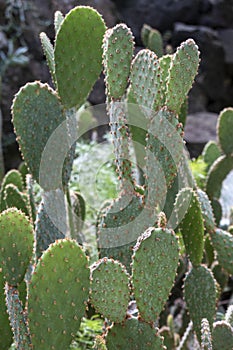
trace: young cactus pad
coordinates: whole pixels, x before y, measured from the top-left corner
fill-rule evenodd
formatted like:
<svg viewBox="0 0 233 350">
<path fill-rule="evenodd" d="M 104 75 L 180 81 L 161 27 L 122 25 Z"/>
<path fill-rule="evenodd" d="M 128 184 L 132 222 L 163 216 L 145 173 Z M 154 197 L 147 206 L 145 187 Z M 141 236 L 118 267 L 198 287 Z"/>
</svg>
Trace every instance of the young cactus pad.
<svg viewBox="0 0 233 350">
<path fill-rule="evenodd" d="M 172 230 L 157 228 L 149 228 L 138 240 L 134 248 L 132 267 L 132 278 L 133 290 L 138 309 L 141 317 L 145 321 L 151 323 L 155 322 L 163 308 L 173 285 L 179 260 L 179 251 L 178 242 Z"/>
<path fill-rule="evenodd" d="M 32 339 L 32 343 L 36 350 L 53 349 L 68 349 L 73 337 L 78 330 L 80 325 L 81 319 L 84 314 L 89 292 L 89 271 L 87 258 L 81 248 L 75 241 L 69 240 L 58 240 L 55 244 L 51 245 L 48 249 L 42 256 L 39 261 L 32 276 L 28 294 L 28 311 L 29 327 Z"/>
<path fill-rule="evenodd" d="M 231 155 L 233 152 L 233 140 L 231 131 L 233 128 L 233 108 L 225 108 L 220 114 L 218 120 L 218 124 L 217 129 L 218 137 L 221 148 L 226 155 Z"/>
<path fill-rule="evenodd" d="M 126 321 L 122 324 L 114 324 L 110 329 L 109 327 L 106 339 L 107 350 L 120 350 L 124 349 L 131 350 L 161 350 L 166 348 L 163 344 L 163 338 L 158 335 L 158 330 L 152 327 L 148 324 L 143 322 L 143 321 L 133 317 L 124 320 Z"/>
<path fill-rule="evenodd" d="M 23 279 L 29 264 L 32 258 L 33 252 L 34 241 L 33 228 L 27 217 L 20 211 L 15 208 L 10 208 L 0 214 L 0 229 L 1 233 L 0 238 L 0 263 L 5 279 L 10 285 L 17 286 Z"/>
<path fill-rule="evenodd" d="M 61 105 L 57 95 L 47 84 L 43 84 L 39 82 L 32 83 L 28 83 L 23 87 L 19 91 L 16 95 L 12 105 L 13 121 L 18 142 L 25 161 L 26 162 L 30 172 L 35 180 L 39 183 L 39 177 L 41 158 L 47 142 L 54 131 L 65 119 L 62 106 Z"/>
<path fill-rule="evenodd" d="M 212 336 L 213 346 L 213 350 L 228 350 L 233 349 L 233 331 L 231 325 L 224 321 L 218 321 L 214 323 L 213 327 Z"/>
<path fill-rule="evenodd" d="M 216 229 L 215 232 L 210 235 L 210 238 L 215 251 L 217 252 L 217 258 L 220 264 L 229 274 L 233 275 L 233 236 L 229 233 L 225 231 L 220 229 Z"/>
<path fill-rule="evenodd" d="M 204 247 L 204 226 L 200 203 L 196 194 L 193 189 L 189 188 L 184 188 L 178 193 L 175 204 L 175 208 L 177 223 L 178 227 L 182 234 L 185 246 L 186 251 L 191 261 L 194 266 L 200 265 L 202 260 Z"/>
<path fill-rule="evenodd" d="M 109 96 L 113 99 L 119 99 L 124 95 L 128 83 L 128 79 L 130 72 L 131 58 L 132 60 L 134 45 L 134 40 L 133 35 L 130 29 L 124 24 L 118 24 L 113 28 L 106 31 L 103 42 L 103 60 L 105 76 L 105 79 Z"/>
<path fill-rule="evenodd" d="M 131 74 L 131 84 L 130 88 L 131 92 L 134 96 L 135 102 L 141 106 L 148 108 L 149 112 L 154 109 L 156 99 L 160 100 L 159 99 L 159 94 L 158 89 L 160 78 L 159 66 L 157 56 L 151 51 L 146 49 L 139 51 L 132 63 Z"/>
<path fill-rule="evenodd" d="M 211 200 L 214 198 L 219 198 L 221 194 L 222 183 L 226 177 L 233 169 L 233 157 L 227 156 L 224 155 L 216 159 L 216 160 L 211 166 L 207 175 L 206 186 L 206 192 Z"/>
<path fill-rule="evenodd" d="M 124 266 L 120 263 L 116 261 L 107 258 L 103 258 L 96 263 L 92 265 L 91 270 L 91 288 L 90 301 L 94 307 L 96 311 L 101 313 L 105 317 L 113 322 L 120 323 L 125 319 L 129 301 L 130 297 L 129 282 L 129 276 Z"/>
<path fill-rule="evenodd" d="M 55 69 L 58 91 L 63 104 L 66 108 L 79 107 L 84 103 L 93 86 L 101 72 L 102 66 L 102 42 L 104 34 L 106 28 L 103 20 L 99 13 L 91 7 L 77 6 L 68 13 L 62 23 L 56 37 L 54 54 L 55 58 Z"/>
<path fill-rule="evenodd" d="M 197 335 L 198 340 L 201 344 L 201 323 L 203 318 L 207 319 L 211 328 L 212 326 L 216 310 L 216 299 L 217 293 L 216 282 L 211 271 L 206 267 L 202 265 L 197 267 L 193 267 L 186 277 L 184 283 L 184 295 L 190 317 L 193 322 L 193 327 Z"/>
<path fill-rule="evenodd" d="M 174 55 L 173 55 L 170 67 L 167 85 L 166 97 L 166 104 L 169 110 L 179 113 L 180 108 L 182 104 L 194 81 L 195 76 L 196 76 L 199 64 L 199 54 L 198 47 L 192 39 L 188 39 L 180 45 Z"/>
</svg>

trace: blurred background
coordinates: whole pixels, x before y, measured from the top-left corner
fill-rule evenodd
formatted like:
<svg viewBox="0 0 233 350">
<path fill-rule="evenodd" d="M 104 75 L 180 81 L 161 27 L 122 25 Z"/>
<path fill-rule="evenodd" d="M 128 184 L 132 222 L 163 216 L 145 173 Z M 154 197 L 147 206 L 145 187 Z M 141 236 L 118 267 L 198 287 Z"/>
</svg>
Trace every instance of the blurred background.
<svg viewBox="0 0 233 350">
<path fill-rule="evenodd" d="M 193 38 L 199 47 L 201 54 L 201 61 L 198 75 L 189 96 L 188 116 L 185 131 L 185 137 L 191 157 L 197 157 L 208 140 L 215 139 L 215 130 L 217 117 L 222 108 L 233 106 L 233 0 L 91 0 L 82 1 L 68 0 L 0 0 L 0 135 L 2 142 L 3 155 L 5 170 L 17 167 L 21 160 L 11 121 L 11 106 L 14 95 L 22 85 L 29 81 L 39 80 L 52 84 L 40 43 L 39 33 L 45 31 L 50 38 L 54 40 L 53 21 L 54 11 L 59 10 L 65 14 L 73 7 L 79 5 L 91 5 L 102 14 L 109 28 L 123 21 L 131 28 L 135 37 L 137 50 L 143 47 L 140 33 L 144 23 L 160 31 L 163 37 L 164 47 L 168 47 L 172 52 L 183 41 L 189 38 Z M 94 87 L 89 99 L 91 104 L 105 103 L 104 84 L 103 77 L 101 77 Z"/>
</svg>

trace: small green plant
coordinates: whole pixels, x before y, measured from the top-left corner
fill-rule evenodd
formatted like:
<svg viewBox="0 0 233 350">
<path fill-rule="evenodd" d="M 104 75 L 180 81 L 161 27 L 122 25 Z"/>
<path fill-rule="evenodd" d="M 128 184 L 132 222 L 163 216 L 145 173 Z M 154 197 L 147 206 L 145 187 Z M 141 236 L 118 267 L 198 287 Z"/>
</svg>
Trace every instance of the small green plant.
<svg viewBox="0 0 233 350">
<path fill-rule="evenodd" d="M 2 349 L 8 349 L 12 343 L 19 350 L 86 348 L 93 345 L 97 349 L 181 349 L 192 341 L 196 348 L 220 349 L 227 338 L 228 350 L 232 345 L 232 309 L 228 309 L 224 320 L 220 325 L 216 318 L 217 304 L 224 286 L 220 273 L 222 268 L 229 277 L 232 273 L 232 236 L 219 226 L 217 203 L 223 179 L 232 168 L 233 146 L 229 134 L 233 118 L 232 109 L 226 109 L 220 115 L 218 127 L 219 143 L 223 154 L 214 161 L 214 156 L 205 157 L 213 162 L 208 171 L 205 187 L 200 189 L 194 179 L 183 146 L 183 127 L 180 118 L 182 107 L 197 73 L 199 62 L 199 51 L 194 41 L 189 39 L 181 44 L 173 54 L 159 57 L 147 48 L 134 55 L 134 39 L 131 31 L 124 23 L 107 30 L 101 15 L 91 7 L 77 6 L 64 17 L 59 11 L 55 15 L 55 42 L 53 46 L 44 32 L 40 36 L 55 88 L 39 82 L 27 83 L 15 96 L 12 106 L 13 123 L 25 164 L 20 170 L 14 170 L 6 174 L 1 184 L 0 199 L 1 208 L 0 221 L 1 234 L 0 239 L 1 282 L 0 305 L 2 312 L 0 327 L 3 335 Z M 109 200 L 95 207 L 99 199 L 93 198 L 94 210 L 86 210 L 85 195 L 91 189 L 77 176 L 86 177 L 85 172 L 76 168 L 83 155 L 83 145 L 76 146 L 77 139 L 88 130 L 78 122 L 87 97 L 102 69 L 103 62 L 106 84 L 106 109 L 109 116 L 115 163 L 108 168 L 105 186 L 118 183 L 118 191 L 106 189 L 99 198 Z M 87 249 L 85 239 L 89 226 L 85 227 L 85 220 L 91 221 L 93 228 L 94 216 L 96 231 L 95 250 Z M 178 312 L 181 326 L 177 326 L 175 292 L 182 284 L 184 289 Z M 40 185 L 40 194 L 35 201 L 33 181 Z M 100 315 L 99 320 L 89 320 L 91 311 Z M 93 163 L 84 170 L 92 174 Z M 75 161 L 75 148 L 79 155 Z M 117 176 L 111 175 L 115 169 Z M 93 333 L 97 336 L 93 343 Z M 86 187 L 83 193 L 81 184 Z M 94 146 L 89 144 L 88 151 Z"/>
</svg>

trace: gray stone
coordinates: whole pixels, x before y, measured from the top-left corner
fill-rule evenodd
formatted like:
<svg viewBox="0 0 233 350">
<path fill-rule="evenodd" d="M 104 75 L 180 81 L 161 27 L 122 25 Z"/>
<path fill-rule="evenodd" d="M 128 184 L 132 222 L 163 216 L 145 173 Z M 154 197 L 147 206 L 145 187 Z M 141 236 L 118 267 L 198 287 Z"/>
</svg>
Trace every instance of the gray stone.
<svg viewBox="0 0 233 350">
<path fill-rule="evenodd" d="M 233 0 L 209 0 L 211 6 L 211 10 L 205 15 L 201 17 L 200 22 L 201 23 L 207 26 L 209 26 L 215 28 L 233 28 Z"/>
<path fill-rule="evenodd" d="M 190 143 L 197 143 L 204 144 L 208 142 L 210 140 L 216 140 L 216 127 L 218 116 L 219 115 L 215 113 L 205 112 L 197 112 L 199 113 L 189 114 L 187 118 L 184 135 L 185 140 Z"/>
<path fill-rule="evenodd" d="M 224 49 L 225 55 L 225 62 L 228 64 L 233 64 L 233 29 L 221 29 L 223 30 L 218 30 L 218 35 Z"/>
<path fill-rule="evenodd" d="M 174 22 L 178 21 L 182 21 L 190 24 L 195 22 L 198 17 L 198 13 L 199 7 L 201 0 L 178 0 L 153 0 L 155 1 L 147 0 L 129 0 L 127 1 L 115 1 L 122 16 L 122 20 L 128 24 L 132 29 L 134 34 L 139 41 L 140 37 L 140 32 L 143 25 L 145 23 L 163 32 L 164 30 L 172 29 Z"/>
</svg>

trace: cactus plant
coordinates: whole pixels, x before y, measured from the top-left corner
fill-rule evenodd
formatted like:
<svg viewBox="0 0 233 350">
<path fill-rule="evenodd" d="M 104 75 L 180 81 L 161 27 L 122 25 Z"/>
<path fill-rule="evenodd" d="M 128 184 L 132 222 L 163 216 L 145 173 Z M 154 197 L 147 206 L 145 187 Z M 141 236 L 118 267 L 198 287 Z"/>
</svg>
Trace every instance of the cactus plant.
<svg viewBox="0 0 233 350">
<path fill-rule="evenodd" d="M 73 336 L 80 326 L 81 318 L 84 314 L 89 291 L 89 276 L 88 261 L 80 246 L 75 241 L 69 240 L 59 240 L 48 248 L 48 250 L 43 254 L 36 267 L 32 275 L 28 293 L 28 320 L 32 343 L 35 349 L 44 349 L 45 345 L 48 349 L 60 348 L 58 347 L 67 348 L 70 344 Z"/>
<path fill-rule="evenodd" d="M 16 286 L 22 281 L 27 270 L 28 266 L 32 259 L 33 255 L 33 248 L 34 244 L 33 229 L 31 224 L 26 216 L 20 211 L 14 208 L 10 208 L 0 214 L 0 225 L 1 229 L 0 244 L 0 256 L 2 269 L 5 280 L 12 286 Z"/>
<path fill-rule="evenodd" d="M 135 299 L 138 307 L 141 318 L 147 322 L 153 323 L 158 317 L 163 308 L 173 284 L 178 264 L 179 254 L 178 242 L 172 231 L 167 229 L 159 228 L 150 228 L 139 238 L 135 247 L 134 248 L 132 267 L 132 281 Z M 153 255 L 151 254 L 151 250 L 153 251 Z"/>
<path fill-rule="evenodd" d="M 124 266 L 116 261 L 104 258 L 97 262 L 92 265 L 91 270 L 91 285 L 90 300 L 97 312 L 99 312 L 107 318 L 114 322 L 119 323 L 123 322 L 126 316 L 126 312 L 127 310 L 130 297 L 129 280 L 129 276 Z"/>
<path fill-rule="evenodd" d="M 201 344 L 201 323 L 203 318 L 207 319 L 211 328 L 214 320 L 216 309 L 216 303 L 217 293 L 216 282 L 211 271 L 203 265 L 199 265 L 201 266 L 193 267 L 187 275 L 184 282 L 184 294 L 190 316 L 193 322 L 193 327 L 197 335 L 199 341 Z"/>
<path fill-rule="evenodd" d="M 107 349 L 109 350 L 126 348 L 130 350 L 136 349 L 141 350 L 152 349 L 157 350 L 161 349 L 166 349 L 163 344 L 163 339 L 159 335 L 157 329 L 153 329 L 149 324 L 143 322 L 139 319 L 130 317 L 122 324 L 117 324 L 108 329 L 106 340 Z"/>
</svg>

